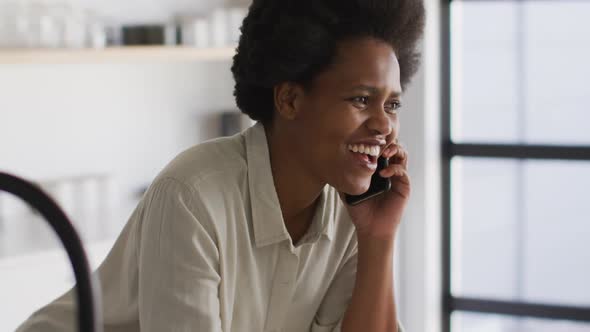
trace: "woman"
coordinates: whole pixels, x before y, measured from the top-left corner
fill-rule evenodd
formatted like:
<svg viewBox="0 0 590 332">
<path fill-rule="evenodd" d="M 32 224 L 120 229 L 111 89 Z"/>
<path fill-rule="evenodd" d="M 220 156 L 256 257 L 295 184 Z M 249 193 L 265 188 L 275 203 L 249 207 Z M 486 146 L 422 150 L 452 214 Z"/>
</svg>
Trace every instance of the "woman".
<svg viewBox="0 0 590 332">
<path fill-rule="evenodd" d="M 156 177 L 97 273 L 102 284 L 105 331 L 398 331 L 393 288 L 393 253 L 395 236 L 410 193 L 406 151 L 396 141 L 399 128 L 398 116 L 402 92 L 418 66 L 416 44 L 423 30 L 424 6 L 417 0 L 254 0 L 242 27 L 242 34 L 232 68 L 236 83 L 235 94 L 238 107 L 258 123 L 236 136 L 208 141 L 182 152 Z M 34 314 L 18 331 L 73 331 L 75 327 L 73 291 L 69 292 Z M 345 193 L 357 195 L 367 191 L 379 155 L 389 159 L 390 165 L 378 173 L 392 182 L 391 190 L 353 207 L 342 202 Z"/>
</svg>

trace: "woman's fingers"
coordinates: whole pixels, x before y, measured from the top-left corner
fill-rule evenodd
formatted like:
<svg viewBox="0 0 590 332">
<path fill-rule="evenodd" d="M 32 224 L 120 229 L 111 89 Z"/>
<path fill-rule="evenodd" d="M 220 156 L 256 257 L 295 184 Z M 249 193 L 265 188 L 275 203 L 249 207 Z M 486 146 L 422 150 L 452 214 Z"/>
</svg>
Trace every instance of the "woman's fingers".
<svg viewBox="0 0 590 332">
<path fill-rule="evenodd" d="M 389 164 L 399 164 L 403 166 L 403 167 L 407 169 L 408 161 L 408 153 L 400 142 L 396 144 L 392 144 L 385 149 L 382 156 L 389 159 Z"/>
<path fill-rule="evenodd" d="M 396 162 L 404 166 L 405 169 L 407 169 L 408 161 L 408 154 L 406 149 L 405 149 L 401 143 L 398 146 L 398 151 L 394 157 L 393 157 Z"/>
<path fill-rule="evenodd" d="M 380 171 L 380 175 L 385 178 L 394 177 L 402 177 L 406 175 L 406 170 L 403 165 L 397 164 L 390 164 L 389 166 Z"/>
</svg>

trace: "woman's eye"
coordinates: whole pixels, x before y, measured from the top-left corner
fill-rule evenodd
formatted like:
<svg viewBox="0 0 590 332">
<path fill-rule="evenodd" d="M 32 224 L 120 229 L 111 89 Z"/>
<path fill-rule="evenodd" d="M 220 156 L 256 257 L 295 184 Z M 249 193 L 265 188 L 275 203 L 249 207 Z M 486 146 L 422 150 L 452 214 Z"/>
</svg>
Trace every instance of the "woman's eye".
<svg viewBox="0 0 590 332">
<path fill-rule="evenodd" d="M 357 96 L 359 97 L 354 97 L 350 99 L 355 105 L 361 105 L 361 107 L 367 106 L 369 97 L 365 96 Z"/>
<path fill-rule="evenodd" d="M 402 106 L 401 102 L 397 101 L 393 101 L 385 105 L 385 108 L 387 112 L 392 113 L 397 113 L 397 112 L 401 107 Z"/>
</svg>

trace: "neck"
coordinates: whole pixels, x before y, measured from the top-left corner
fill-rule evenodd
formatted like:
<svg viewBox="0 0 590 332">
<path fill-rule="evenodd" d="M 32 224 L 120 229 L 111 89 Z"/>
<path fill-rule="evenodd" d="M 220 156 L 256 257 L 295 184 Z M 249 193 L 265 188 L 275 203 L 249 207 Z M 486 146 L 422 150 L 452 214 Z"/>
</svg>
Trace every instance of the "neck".
<svg viewBox="0 0 590 332">
<path fill-rule="evenodd" d="M 265 126 L 265 130 L 269 149 L 272 174 L 283 217 L 286 223 L 294 223 L 306 222 L 310 223 L 322 190 L 325 185 L 314 179 L 311 174 L 305 166 L 304 156 L 299 156 L 295 153 L 299 150 L 293 148 L 293 137 L 288 137 L 287 130 L 274 130 L 271 125 Z"/>
</svg>

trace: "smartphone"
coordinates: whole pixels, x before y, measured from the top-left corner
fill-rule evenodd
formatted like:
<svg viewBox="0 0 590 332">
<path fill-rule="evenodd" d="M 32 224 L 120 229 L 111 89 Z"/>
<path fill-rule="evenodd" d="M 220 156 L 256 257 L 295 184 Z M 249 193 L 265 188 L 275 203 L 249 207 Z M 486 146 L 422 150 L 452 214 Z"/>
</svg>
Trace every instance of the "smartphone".
<svg viewBox="0 0 590 332">
<path fill-rule="evenodd" d="M 377 163 L 377 168 L 375 172 L 372 176 L 370 185 L 369 189 L 365 193 L 358 195 L 353 195 L 345 194 L 345 200 L 347 204 L 352 205 L 356 205 L 362 202 L 378 195 L 387 191 L 391 189 L 391 182 L 389 178 L 384 178 L 379 175 L 380 171 L 385 168 L 389 165 L 388 159 L 384 157 L 379 157 Z"/>
</svg>

